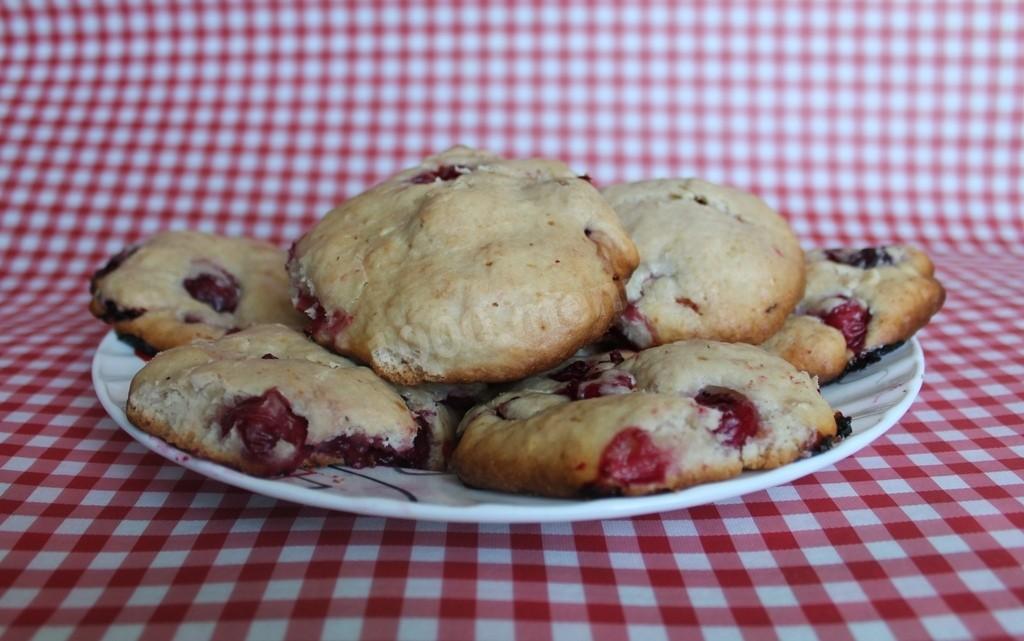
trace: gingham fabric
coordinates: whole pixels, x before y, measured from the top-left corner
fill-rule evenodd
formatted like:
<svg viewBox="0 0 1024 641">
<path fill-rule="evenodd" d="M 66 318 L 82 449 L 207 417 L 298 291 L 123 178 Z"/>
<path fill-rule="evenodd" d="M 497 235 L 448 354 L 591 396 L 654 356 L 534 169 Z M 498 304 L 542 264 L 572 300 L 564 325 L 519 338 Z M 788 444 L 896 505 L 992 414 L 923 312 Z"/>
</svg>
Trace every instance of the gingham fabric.
<svg viewBox="0 0 1024 641">
<path fill-rule="evenodd" d="M 1024 2 L 880 2 L 522 3 L 517 4 L 282 2 L 5 2 L 0 9 L 0 608 L 1 638 L 86 641 L 105 639 L 591 639 L 1003 639 L 1024 637 L 1024 250 Z M 794 483 L 713 505 L 627 520 L 548 525 L 478 526 L 370 518 L 277 502 L 208 480 L 144 451 L 106 417 L 89 384 L 90 356 L 106 329 L 87 315 L 86 276 L 120 246 L 164 228 L 193 228 L 291 241 L 326 209 L 401 167 L 459 141 L 513 156 L 560 157 L 601 184 L 660 175 L 697 175 L 749 188 L 781 209 L 807 244 L 912 241 L 929 250 L 950 293 L 946 308 L 921 335 L 929 370 L 921 395 L 899 425 L 858 455 Z"/>
</svg>

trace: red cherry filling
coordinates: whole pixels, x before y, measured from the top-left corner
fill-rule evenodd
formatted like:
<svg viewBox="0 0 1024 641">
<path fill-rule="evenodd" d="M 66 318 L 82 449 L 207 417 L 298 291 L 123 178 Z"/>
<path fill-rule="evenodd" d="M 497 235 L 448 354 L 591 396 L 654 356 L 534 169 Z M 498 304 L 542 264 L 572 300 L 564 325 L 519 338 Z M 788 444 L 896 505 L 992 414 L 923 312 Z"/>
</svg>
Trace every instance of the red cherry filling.
<svg viewBox="0 0 1024 641">
<path fill-rule="evenodd" d="M 635 379 L 630 373 L 616 370 L 606 370 L 589 380 L 570 383 L 556 392 L 577 400 L 581 400 L 619 394 L 625 394 L 634 390 L 636 385 Z"/>
<path fill-rule="evenodd" d="M 337 336 L 343 332 L 353 322 L 353 317 L 342 310 L 336 310 L 329 316 L 318 299 L 307 292 L 301 290 L 295 302 L 296 309 L 311 318 L 311 322 L 308 331 L 311 336 L 319 342 L 334 343 Z"/>
<path fill-rule="evenodd" d="M 845 301 L 827 311 L 814 314 L 826 324 L 839 330 L 843 335 L 849 349 L 855 354 L 859 354 L 863 351 L 869 323 L 871 319 L 871 315 L 868 309 L 857 301 L 845 297 L 841 297 Z"/>
<path fill-rule="evenodd" d="M 724 443 L 741 449 L 749 439 L 757 434 L 760 429 L 760 419 L 758 411 L 752 402 L 744 395 L 732 389 L 715 386 L 709 386 L 702 389 L 695 398 L 696 402 L 703 406 L 718 410 L 721 414 L 719 426 L 713 431 L 720 436 Z"/>
<path fill-rule="evenodd" d="M 469 167 L 458 165 L 442 165 L 436 169 L 421 173 L 413 177 L 410 181 L 415 184 L 431 184 L 437 180 L 446 181 L 450 181 L 458 179 L 462 175 L 470 171 Z"/>
<path fill-rule="evenodd" d="M 411 448 L 402 452 L 385 443 L 383 437 L 360 434 L 343 435 L 317 445 L 316 451 L 341 460 L 340 464 L 358 469 L 368 467 L 387 465 L 420 468 L 425 467 L 429 455 L 430 443 L 430 430 L 426 420 L 417 415 L 416 419 L 419 427 Z"/>
<path fill-rule="evenodd" d="M 668 458 L 665 452 L 655 445 L 647 432 L 637 427 L 627 427 L 618 433 L 605 448 L 600 458 L 598 484 L 617 486 L 621 485 L 657 483 L 664 481 L 668 464 Z"/>
<path fill-rule="evenodd" d="M 653 343 L 657 341 L 657 335 L 654 327 L 649 320 L 639 309 L 635 303 L 629 303 L 621 315 L 622 320 L 629 325 L 638 325 L 642 326 L 650 338 L 648 344 Z"/>
<path fill-rule="evenodd" d="M 183 281 L 183 286 L 194 299 L 208 305 L 218 312 L 234 312 L 238 305 L 240 294 L 240 284 L 234 276 L 219 266 L 204 262 L 201 268 L 202 272 Z"/>
<path fill-rule="evenodd" d="M 223 410 L 220 421 L 223 436 L 233 430 L 237 431 L 245 447 L 246 455 L 252 460 L 260 464 L 268 475 L 284 474 L 297 468 L 307 456 L 310 447 L 305 445 L 308 424 L 306 419 L 294 413 L 287 399 L 274 387 L 260 395 L 243 399 Z M 283 442 L 291 446 L 282 448 L 278 445 Z"/>
<path fill-rule="evenodd" d="M 636 387 L 636 380 L 629 372 L 613 369 L 602 369 L 598 366 L 604 363 L 619 364 L 625 359 L 617 349 L 607 355 L 607 360 L 592 362 L 582 360 L 573 362 L 561 370 L 547 376 L 553 380 L 568 383 L 553 392 L 567 396 L 571 399 L 580 400 L 630 392 Z"/>
<path fill-rule="evenodd" d="M 824 254 L 829 261 L 863 269 L 873 268 L 882 265 L 892 265 L 895 261 L 892 255 L 883 247 L 870 247 L 861 249 L 834 248 L 825 250 Z"/>
<path fill-rule="evenodd" d="M 592 368 L 590 364 L 584 360 L 580 360 L 572 363 L 557 372 L 548 375 L 549 378 L 561 382 L 580 381 L 587 377 L 590 373 Z"/>
<path fill-rule="evenodd" d="M 132 255 L 140 248 L 137 246 L 131 246 L 121 250 L 109 259 L 107 263 L 93 274 L 90 280 L 90 293 L 95 294 L 98 281 L 118 268 Z"/>
</svg>

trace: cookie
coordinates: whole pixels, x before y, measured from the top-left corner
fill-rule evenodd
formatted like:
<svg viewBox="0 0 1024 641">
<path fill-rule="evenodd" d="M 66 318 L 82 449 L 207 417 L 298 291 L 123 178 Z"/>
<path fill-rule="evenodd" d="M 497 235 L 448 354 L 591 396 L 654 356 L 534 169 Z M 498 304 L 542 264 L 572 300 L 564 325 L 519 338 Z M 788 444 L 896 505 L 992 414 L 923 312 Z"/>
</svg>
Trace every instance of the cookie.
<svg viewBox="0 0 1024 641">
<path fill-rule="evenodd" d="M 907 244 L 858 249 L 844 248 L 812 250 L 806 256 L 807 285 L 805 294 L 795 313 L 778 333 L 763 344 L 764 348 L 786 359 L 800 369 L 816 376 L 822 384 L 877 360 L 881 355 L 902 343 L 923 327 L 942 306 L 945 299 L 945 290 L 935 278 L 933 264 L 924 252 Z"/>
<path fill-rule="evenodd" d="M 90 309 L 94 316 L 113 326 L 119 334 L 129 337 L 147 351 L 154 352 L 189 343 L 194 340 L 218 338 L 228 332 L 261 323 L 281 323 L 301 328 L 306 321 L 291 305 L 285 266 L 286 253 L 267 243 L 249 239 L 225 237 L 188 231 L 169 231 L 157 234 L 142 244 L 130 247 L 117 254 L 92 276 L 90 283 L 91 302 Z"/>
<path fill-rule="evenodd" d="M 628 305 L 616 324 L 621 332 L 636 346 L 641 348 L 694 338 L 759 344 L 779 330 L 800 299 L 804 285 L 803 252 L 785 220 L 758 198 L 743 191 L 695 179 L 661 179 L 614 185 L 603 191 L 638 247 L 641 262 L 626 285 Z"/>
<path fill-rule="evenodd" d="M 846 340 L 841 332 L 823 322 L 817 316 L 792 314 L 779 331 L 762 344 L 762 348 L 781 357 L 792 364 L 798 369 L 816 377 L 821 384 L 837 378 L 843 373 L 852 355 L 847 348 Z"/>
<path fill-rule="evenodd" d="M 508 159 L 458 146 L 402 172 L 331 211 L 294 246 L 289 265 L 296 307 L 310 316 L 312 337 L 328 348 L 371 365 L 380 376 L 406 386 L 427 381 L 455 383 L 509 381 L 542 371 L 571 356 L 579 347 L 602 336 L 624 306 L 623 285 L 638 261 L 635 248 L 614 212 L 585 177 L 577 176 L 559 161 Z"/>
<path fill-rule="evenodd" d="M 781 359 L 752 345 L 690 340 L 637 352 L 615 351 L 578 360 L 552 372 L 523 381 L 502 394 L 470 411 L 459 426 L 459 437 L 450 466 L 464 483 L 479 488 L 562 497 L 582 495 L 647 494 L 733 477 L 745 469 L 770 469 L 831 446 L 835 439 L 848 433 L 849 422 L 837 416 L 818 392 L 813 379 Z"/>
<path fill-rule="evenodd" d="M 203 341 L 161 352 L 140 370 L 131 383 L 126 412 L 129 420 L 139 428 L 193 454 L 258 476 L 284 475 L 298 468 L 335 464 L 359 467 L 390 465 L 437 470 L 443 469 L 461 411 L 445 403 L 454 390 L 440 386 L 421 390 L 397 390 L 368 369 L 321 348 L 299 332 L 280 325 L 261 325 L 208 342 Z"/>
</svg>

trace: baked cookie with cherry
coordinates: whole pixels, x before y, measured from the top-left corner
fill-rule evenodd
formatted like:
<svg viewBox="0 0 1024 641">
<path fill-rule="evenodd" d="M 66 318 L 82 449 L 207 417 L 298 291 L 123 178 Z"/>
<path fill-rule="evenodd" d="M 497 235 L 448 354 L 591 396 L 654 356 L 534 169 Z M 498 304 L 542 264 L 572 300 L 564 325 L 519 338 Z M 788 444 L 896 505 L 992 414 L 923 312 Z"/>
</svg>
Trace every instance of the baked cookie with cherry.
<svg viewBox="0 0 1024 641">
<path fill-rule="evenodd" d="M 743 470 L 773 468 L 826 448 L 849 432 L 849 421 L 837 414 L 820 395 L 812 378 L 781 359 L 753 345 L 690 340 L 634 352 L 619 350 L 575 360 L 560 368 L 513 385 L 509 390 L 470 411 L 459 426 L 459 436 L 450 467 L 469 486 L 558 497 L 585 495 L 640 495 L 733 477 Z"/>
<path fill-rule="evenodd" d="M 764 348 L 786 359 L 798 368 L 815 376 L 823 383 L 877 361 L 880 356 L 901 344 L 928 323 L 931 317 L 941 309 L 945 299 L 945 290 L 934 277 L 934 266 L 925 253 L 909 244 L 877 247 L 819 249 L 807 252 L 806 263 L 807 282 L 805 294 L 796 311 L 780 331 L 763 344 Z"/>
<path fill-rule="evenodd" d="M 540 159 L 510 160 L 465 147 L 454 147 L 404 171 L 333 209 L 294 245 L 288 265 L 296 307 L 310 317 L 312 338 L 330 349 L 368 364 L 382 377 L 405 386 L 426 382 L 466 383 L 510 381 L 550 368 L 573 354 L 580 347 L 602 336 L 624 307 L 623 285 L 637 263 L 636 249 L 613 210 L 584 177 L 578 176 L 560 162 Z"/>
<path fill-rule="evenodd" d="M 626 284 L 627 306 L 616 325 L 631 343 L 640 348 L 694 338 L 759 344 L 779 330 L 802 296 L 804 284 L 803 252 L 784 218 L 757 197 L 737 189 L 693 178 L 650 180 L 610 186 L 603 191 L 637 245 L 641 262 Z"/>
<path fill-rule="evenodd" d="M 284 475 L 298 468 L 336 464 L 358 467 L 386 465 L 443 470 L 456 427 L 469 393 L 438 385 L 421 389 L 396 389 L 369 370 L 328 351 L 296 331 L 280 325 L 261 325 L 210 341 L 202 341 L 161 352 L 139 371 L 131 383 L 126 412 L 129 420 L 139 428 L 193 454 L 258 476 Z"/>
<path fill-rule="evenodd" d="M 190 231 L 166 231 L 118 253 L 91 277 L 90 286 L 92 314 L 112 326 L 121 335 L 150 353 L 189 343 L 194 340 L 218 338 L 231 331 L 262 323 L 280 323 L 301 328 L 306 320 L 291 305 L 285 267 L 286 253 L 273 245 L 256 240 L 220 236 Z"/>
</svg>

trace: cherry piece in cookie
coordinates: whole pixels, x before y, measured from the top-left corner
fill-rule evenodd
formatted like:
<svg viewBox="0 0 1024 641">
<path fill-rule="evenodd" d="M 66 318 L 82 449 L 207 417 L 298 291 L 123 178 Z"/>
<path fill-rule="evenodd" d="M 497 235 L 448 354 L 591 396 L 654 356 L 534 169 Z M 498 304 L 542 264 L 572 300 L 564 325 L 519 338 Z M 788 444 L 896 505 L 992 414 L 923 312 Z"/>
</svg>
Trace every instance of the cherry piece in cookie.
<svg viewBox="0 0 1024 641">
<path fill-rule="evenodd" d="M 307 332 L 316 340 L 322 342 L 331 342 L 347 328 L 353 321 L 353 317 L 341 310 L 336 310 L 332 313 L 328 314 L 318 299 L 306 292 L 301 292 L 296 301 L 296 309 L 310 318 L 311 322 Z"/>
<path fill-rule="evenodd" d="M 553 380 L 567 384 L 556 389 L 555 393 L 567 396 L 574 401 L 632 392 L 636 386 L 636 379 L 628 372 L 614 369 L 614 365 L 623 362 L 624 358 L 620 351 L 616 350 L 608 353 L 603 360 L 578 360 L 560 370 L 547 376 Z"/>
<path fill-rule="evenodd" d="M 600 459 L 598 484 L 610 487 L 633 484 L 661 483 L 665 478 L 668 460 L 664 452 L 655 445 L 647 432 L 637 427 L 627 427 L 616 435 L 605 448 Z"/>
<path fill-rule="evenodd" d="M 867 269 L 894 264 L 895 260 L 885 247 L 870 247 L 861 249 L 836 248 L 823 250 L 824 255 L 829 261 L 863 269 Z"/>
<path fill-rule="evenodd" d="M 581 400 L 632 392 L 636 386 L 636 381 L 631 373 L 610 369 L 603 371 L 595 372 L 583 380 L 570 381 L 566 386 L 560 388 L 555 392 L 577 400 Z"/>
<path fill-rule="evenodd" d="M 723 387 L 709 386 L 701 390 L 694 400 L 700 405 L 718 410 L 722 413 L 718 427 L 713 431 L 721 436 L 726 444 L 739 448 L 743 447 L 748 440 L 756 435 L 760 429 L 760 419 L 757 409 L 747 397 L 737 391 Z"/>
<path fill-rule="evenodd" d="M 321 444 L 317 448 L 317 452 L 323 453 L 339 459 L 341 464 L 359 469 L 381 465 L 389 465 L 396 464 L 400 458 L 399 453 L 395 449 L 388 446 L 379 438 L 369 438 L 363 435 L 357 434 L 337 437 Z"/>
<path fill-rule="evenodd" d="M 283 268 L 285 253 L 271 244 L 251 239 L 226 237 L 187 231 L 166 231 L 118 253 L 93 275 L 90 284 L 92 315 L 113 326 L 116 333 L 134 335 L 159 351 L 201 340 L 218 339 L 233 329 L 262 324 L 280 323 L 297 328 L 304 326 L 305 320 L 291 305 L 287 275 Z"/>
<path fill-rule="evenodd" d="M 460 425 L 460 438 L 452 455 L 451 468 L 470 487 L 562 497 L 648 494 L 729 478 L 747 470 L 772 469 L 813 453 L 819 442 L 836 434 L 837 419 L 812 378 L 794 369 L 789 363 L 752 345 L 693 340 L 682 341 L 637 352 L 625 351 L 580 357 L 552 373 L 522 380 L 469 412 Z"/>
<path fill-rule="evenodd" d="M 855 300 L 843 297 L 844 301 L 827 311 L 815 314 L 826 324 L 839 330 L 843 335 L 848 347 L 854 354 L 858 354 L 863 350 L 871 315 L 869 310 L 863 305 Z"/>
<path fill-rule="evenodd" d="M 433 417 L 427 416 L 424 410 L 412 412 L 419 427 L 411 448 L 406 451 L 400 451 L 389 445 L 380 437 L 371 437 L 361 434 L 342 435 L 318 445 L 315 451 L 341 460 L 340 464 L 359 469 L 387 465 L 421 468 L 427 463 L 430 451 L 430 421 Z"/>
<path fill-rule="evenodd" d="M 412 466 L 438 470 L 445 468 L 443 445 L 451 441 L 459 416 L 441 404 L 411 403 L 370 370 L 331 353 L 298 332 L 280 325 L 261 325 L 212 341 L 199 342 L 161 352 L 134 376 L 127 399 L 126 416 L 141 429 L 195 455 L 259 476 L 286 475 L 297 468 L 327 465 L 371 466 L 376 465 Z"/>
<path fill-rule="evenodd" d="M 415 184 L 430 184 L 438 180 L 445 181 L 450 181 L 455 180 L 465 173 L 469 173 L 470 169 L 464 166 L 442 165 L 435 170 L 424 172 L 413 177 L 410 181 Z"/>
<path fill-rule="evenodd" d="M 218 265 L 204 262 L 201 266 L 199 274 L 186 278 L 183 282 L 183 286 L 193 298 L 208 305 L 213 309 L 220 313 L 224 312 L 233 313 L 237 308 L 241 292 L 237 278 Z"/>
<path fill-rule="evenodd" d="M 237 431 L 244 445 L 248 456 L 266 469 L 268 474 L 282 474 L 292 471 L 300 465 L 307 455 L 305 443 L 307 434 L 307 420 L 293 412 L 290 403 L 276 388 L 272 388 L 260 395 L 244 399 L 225 409 L 220 421 L 223 436 L 232 431 Z"/>
</svg>

